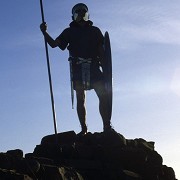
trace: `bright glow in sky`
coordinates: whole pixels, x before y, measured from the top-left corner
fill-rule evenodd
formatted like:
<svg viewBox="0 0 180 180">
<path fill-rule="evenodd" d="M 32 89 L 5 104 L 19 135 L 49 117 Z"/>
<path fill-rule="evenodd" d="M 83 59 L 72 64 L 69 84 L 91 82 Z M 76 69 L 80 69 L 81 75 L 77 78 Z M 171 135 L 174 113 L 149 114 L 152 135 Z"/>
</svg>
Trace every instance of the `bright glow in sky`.
<svg viewBox="0 0 180 180">
<path fill-rule="evenodd" d="M 117 132 L 121 133 L 128 139 L 143 138 L 149 141 L 155 141 L 155 148 L 162 156 L 165 164 L 174 168 L 177 178 L 180 179 L 180 104 L 180 0 L 153 0 L 149 1 L 145 0 L 136 0 L 132 1 L 114 0 L 109 1 L 101 0 L 86 0 L 82 1 L 88 5 L 90 13 L 90 18 L 103 32 L 108 31 L 110 35 L 112 48 L 113 62 L 114 98 L 112 123 Z M 0 7 L 1 17 L 0 15 L 1 25 L 0 32 L 1 36 L 0 51 L 0 100 L 1 104 L 0 109 L 0 140 L 1 146 L 0 153 L 10 149 L 21 148 L 25 153 L 32 152 L 43 136 L 54 133 L 48 80 L 43 37 L 39 29 L 39 25 L 41 21 L 39 2 L 36 0 L 27 1 L 17 0 L 15 1 L 2 1 Z M 72 130 L 79 133 L 80 129 L 76 111 L 71 109 L 68 56 L 68 52 L 49 48 L 53 85 L 58 126 L 58 131 L 61 132 Z M 48 31 L 55 38 L 68 26 L 71 20 L 71 7 L 79 1 L 63 0 L 44 0 L 45 19 L 48 24 Z M 87 92 L 87 121 L 90 132 L 102 131 L 102 122 L 98 110 L 98 99 L 93 91 Z"/>
</svg>

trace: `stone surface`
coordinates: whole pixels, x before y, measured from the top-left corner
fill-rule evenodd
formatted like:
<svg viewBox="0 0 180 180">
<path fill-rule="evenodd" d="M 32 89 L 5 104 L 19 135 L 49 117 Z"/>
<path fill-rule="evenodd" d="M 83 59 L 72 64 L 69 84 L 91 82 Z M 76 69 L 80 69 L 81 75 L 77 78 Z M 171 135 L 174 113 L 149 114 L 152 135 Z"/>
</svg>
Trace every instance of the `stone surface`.
<svg viewBox="0 0 180 180">
<path fill-rule="evenodd" d="M 148 142 L 142 138 L 132 139 L 125 139 L 124 136 L 116 132 L 102 133 L 88 133 L 87 135 L 79 137 L 73 130 L 68 132 L 60 133 L 57 135 L 50 135 L 43 137 L 40 144 L 35 147 L 34 152 L 23 155 L 23 151 L 18 149 L 14 150 L 10 150 L 5 153 L 0 153 L 0 179 L 14 179 L 21 180 L 19 179 L 52 180 L 96 180 L 102 179 L 105 180 L 176 180 L 174 170 L 170 167 L 163 165 L 163 159 L 154 148 L 154 142 Z"/>
</svg>

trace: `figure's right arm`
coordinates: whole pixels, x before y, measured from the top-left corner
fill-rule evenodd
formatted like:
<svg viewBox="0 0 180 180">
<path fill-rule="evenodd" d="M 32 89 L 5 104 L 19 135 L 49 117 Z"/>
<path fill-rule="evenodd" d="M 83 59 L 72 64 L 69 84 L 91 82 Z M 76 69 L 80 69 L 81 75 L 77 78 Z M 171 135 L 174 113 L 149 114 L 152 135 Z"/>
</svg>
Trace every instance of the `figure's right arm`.
<svg viewBox="0 0 180 180">
<path fill-rule="evenodd" d="M 40 24 L 40 31 L 41 29 L 43 36 L 44 34 L 45 39 L 49 45 L 53 48 L 57 47 L 58 45 L 57 41 L 52 38 L 47 32 L 47 25 L 44 21 L 44 23 Z"/>
</svg>

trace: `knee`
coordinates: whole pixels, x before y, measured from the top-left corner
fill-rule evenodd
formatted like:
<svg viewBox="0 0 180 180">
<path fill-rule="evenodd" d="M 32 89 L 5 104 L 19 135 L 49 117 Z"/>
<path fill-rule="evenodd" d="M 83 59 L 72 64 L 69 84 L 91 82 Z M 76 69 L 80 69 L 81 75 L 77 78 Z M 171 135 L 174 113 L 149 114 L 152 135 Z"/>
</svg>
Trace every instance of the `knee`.
<svg viewBox="0 0 180 180">
<path fill-rule="evenodd" d="M 96 91 L 96 93 L 98 97 L 101 102 L 106 102 L 107 100 L 107 94 L 105 90 L 105 89 L 100 90 L 102 91 Z"/>
</svg>

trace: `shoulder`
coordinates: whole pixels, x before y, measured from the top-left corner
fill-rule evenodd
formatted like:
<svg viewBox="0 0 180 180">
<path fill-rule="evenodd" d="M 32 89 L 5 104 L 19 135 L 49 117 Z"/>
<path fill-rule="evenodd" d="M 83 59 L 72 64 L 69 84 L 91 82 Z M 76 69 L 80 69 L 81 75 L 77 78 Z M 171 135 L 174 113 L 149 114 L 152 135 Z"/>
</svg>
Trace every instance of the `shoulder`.
<svg viewBox="0 0 180 180">
<path fill-rule="evenodd" d="M 101 33 L 101 32 L 100 28 L 92 24 L 94 23 L 91 21 L 89 21 L 89 27 L 91 27 L 93 29 L 95 29 L 93 30 L 98 32 Z"/>
<path fill-rule="evenodd" d="M 100 28 L 96 26 L 90 26 L 95 30 L 101 32 Z"/>
<path fill-rule="evenodd" d="M 68 33 L 70 31 L 70 27 L 65 28 L 62 32 L 63 33 Z"/>
<path fill-rule="evenodd" d="M 95 26 L 91 26 L 92 29 L 93 27 L 93 30 L 96 34 L 98 37 L 103 38 L 103 35 L 99 27 Z"/>
<path fill-rule="evenodd" d="M 70 32 L 69 34 L 70 30 L 70 28 L 68 27 L 69 28 L 65 28 L 56 39 L 59 40 L 63 41 L 61 40 L 67 40 L 69 36 Z"/>
<path fill-rule="evenodd" d="M 68 37 L 70 33 L 70 28 L 68 27 L 64 29 L 59 36 L 60 37 Z"/>
</svg>

